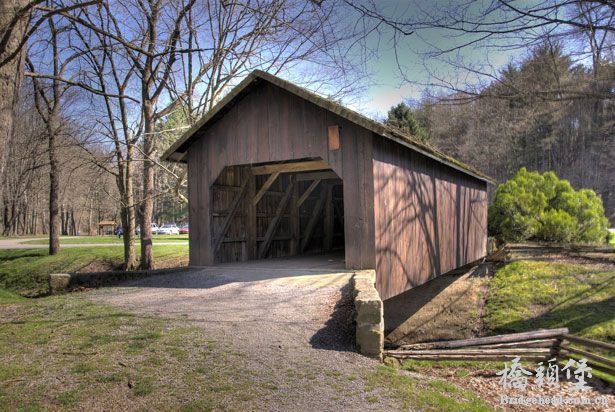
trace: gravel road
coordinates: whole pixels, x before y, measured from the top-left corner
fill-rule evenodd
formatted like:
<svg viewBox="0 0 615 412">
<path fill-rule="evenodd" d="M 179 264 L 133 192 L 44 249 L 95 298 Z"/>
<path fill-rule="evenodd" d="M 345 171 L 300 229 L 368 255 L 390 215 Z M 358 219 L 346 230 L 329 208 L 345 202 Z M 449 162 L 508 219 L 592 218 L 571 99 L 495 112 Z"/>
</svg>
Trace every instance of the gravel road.
<svg viewBox="0 0 615 412">
<path fill-rule="evenodd" d="M 394 401 L 382 396 L 375 397 L 365 389 L 361 373 L 376 367 L 378 363 L 354 353 L 351 307 L 348 285 L 350 274 L 337 268 L 338 262 L 321 263 L 309 260 L 295 262 L 299 267 L 289 267 L 290 260 L 267 261 L 187 270 L 183 272 L 147 278 L 118 287 L 95 291 L 92 298 L 141 313 L 191 320 L 205 329 L 208 335 L 242 353 L 248 368 L 277 381 L 280 390 L 266 393 L 250 406 L 256 409 L 279 410 L 370 410 L 397 409 Z"/>
</svg>

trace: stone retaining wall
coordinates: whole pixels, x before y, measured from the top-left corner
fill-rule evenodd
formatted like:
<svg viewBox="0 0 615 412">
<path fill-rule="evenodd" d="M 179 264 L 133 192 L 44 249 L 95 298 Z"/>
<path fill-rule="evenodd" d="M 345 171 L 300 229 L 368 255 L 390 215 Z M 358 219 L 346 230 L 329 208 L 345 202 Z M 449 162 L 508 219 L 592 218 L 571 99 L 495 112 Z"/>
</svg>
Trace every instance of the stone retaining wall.
<svg viewBox="0 0 615 412">
<path fill-rule="evenodd" d="M 382 356 L 384 341 L 384 331 L 383 304 L 375 287 L 376 274 L 374 270 L 365 270 L 355 272 L 352 279 L 353 294 L 354 298 L 356 329 L 356 343 L 358 351 L 363 355 L 382 360 Z"/>
<path fill-rule="evenodd" d="M 116 285 L 122 282 L 130 280 L 135 280 L 155 275 L 159 275 L 172 273 L 180 271 L 187 271 L 187 267 L 177 268 L 153 270 L 119 271 L 96 272 L 84 273 L 58 274 L 53 274 L 49 275 L 49 288 L 50 294 L 58 294 L 67 292 L 81 287 L 86 288 L 92 288 Z"/>
</svg>

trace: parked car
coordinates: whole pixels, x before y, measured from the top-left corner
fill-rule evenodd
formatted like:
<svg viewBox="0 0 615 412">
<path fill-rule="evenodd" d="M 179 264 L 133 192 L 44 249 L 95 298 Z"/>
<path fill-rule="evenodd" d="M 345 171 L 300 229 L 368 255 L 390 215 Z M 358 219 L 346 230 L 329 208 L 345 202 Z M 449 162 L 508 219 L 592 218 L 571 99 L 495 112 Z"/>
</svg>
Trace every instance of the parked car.
<svg viewBox="0 0 615 412">
<path fill-rule="evenodd" d="M 189 225 L 185 225 L 181 227 L 179 229 L 179 234 L 189 234 Z"/>
<path fill-rule="evenodd" d="M 156 223 L 152 223 L 151 226 L 151 230 L 152 234 L 156 234 L 158 229 L 159 229 L 158 225 Z M 139 235 L 140 235 L 141 231 L 140 225 L 138 225 L 136 229 L 136 234 Z"/>
<path fill-rule="evenodd" d="M 179 235 L 179 229 L 177 225 L 175 224 L 164 224 L 164 225 L 160 227 L 156 230 L 156 234 L 161 235 Z"/>
</svg>

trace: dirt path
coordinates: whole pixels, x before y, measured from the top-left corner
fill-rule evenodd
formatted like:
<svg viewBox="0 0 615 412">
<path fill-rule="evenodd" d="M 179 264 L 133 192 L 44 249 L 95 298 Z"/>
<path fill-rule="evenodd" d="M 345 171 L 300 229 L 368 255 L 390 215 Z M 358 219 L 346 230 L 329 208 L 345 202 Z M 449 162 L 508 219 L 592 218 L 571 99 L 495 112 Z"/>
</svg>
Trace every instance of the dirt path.
<svg viewBox="0 0 615 412">
<path fill-rule="evenodd" d="M 339 271 L 334 264 L 308 269 L 294 269 L 270 262 L 252 262 L 250 269 L 243 265 L 229 265 L 148 278 L 119 287 L 94 292 L 93 298 L 138 312 L 173 318 L 189 319 L 206 329 L 208 335 L 242 353 L 246 367 L 266 379 L 276 381 L 279 390 L 258 396 L 258 404 L 250 403 L 249 408 L 273 410 L 370 410 L 397 409 L 394 401 L 365 390 L 360 371 L 375 367 L 378 363 L 354 353 L 350 300 L 347 283 L 350 275 Z"/>
</svg>

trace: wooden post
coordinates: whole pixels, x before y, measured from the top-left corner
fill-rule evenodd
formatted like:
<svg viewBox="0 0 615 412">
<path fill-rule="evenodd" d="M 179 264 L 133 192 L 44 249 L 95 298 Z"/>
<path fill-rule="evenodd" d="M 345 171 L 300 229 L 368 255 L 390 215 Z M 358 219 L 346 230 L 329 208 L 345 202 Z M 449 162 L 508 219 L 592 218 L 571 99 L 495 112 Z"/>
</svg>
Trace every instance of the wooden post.
<svg viewBox="0 0 615 412">
<path fill-rule="evenodd" d="M 291 196 L 292 189 L 294 185 L 294 177 L 291 177 L 290 182 L 285 191 L 283 197 L 278 205 L 274 218 L 272 220 L 269 224 L 264 239 L 259 248 L 258 255 L 259 259 L 264 258 L 269 248 L 274 235 L 277 229 L 282 215 L 287 206 Z"/>
<path fill-rule="evenodd" d="M 309 221 L 304 234 L 301 245 L 301 252 L 304 252 L 307 248 L 309 244 L 313 230 L 323 209 L 323 207 L 326 197 L 326 190 L 323 189 L 315 207 Z"/>
<path fill-rule="evenodd" d="M 298 185 L 296 182 L 293 186 L 291 197 L 290 212 L 290 232 L 291 237 L 290 244 L 290 255 L 297 255 L 299 246 L 300 234 L 300 217 L 298 199 Z"/>
<path fill-rule="evenodd" d="M 218 235 L 214 242 L 214 252 L 218 251 L 234 217 L 240 203 L 246 191 L 248 184 L 248 179 L 246 179 L 242 185 L 240 191 L 236 195 L 228 211 L 219 234 Z"/>
<path fill-rule="evenodd" d="M 245 214 L 246 240 L 247 255 L 249 259 L 257 259 L 257 243 L 256 239 L 257 235 L 257 226 L 256 205 L 250 200 L 254 198 L 256 191 L 256 179 L 254 175 L 252 175 L 250 168 L 246 166 L 245 170 L 246 176 L 248 180 L 248 184 L 246 198 L 245 206 L 247 209 Z"/>
<path fill-rule="evenodd" d="M 326 193 L 326 197 L 324 207 L 324 236 L 323 247 L 325 251 L 329 251 L 332 249 L 333 239 L 334 224 L 333 211 L 333 196 L 332 198 L 333 187 L 330 183 L 325 186 Z"/>
</svg>

